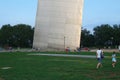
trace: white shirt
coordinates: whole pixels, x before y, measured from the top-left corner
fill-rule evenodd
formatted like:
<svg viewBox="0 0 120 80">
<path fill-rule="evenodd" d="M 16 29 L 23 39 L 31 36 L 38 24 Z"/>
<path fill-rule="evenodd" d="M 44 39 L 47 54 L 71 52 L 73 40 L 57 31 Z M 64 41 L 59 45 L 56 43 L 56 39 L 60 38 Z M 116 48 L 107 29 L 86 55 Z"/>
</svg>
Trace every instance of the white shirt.
<svg viewBox="0 0 120 80">
<path fill-rule="evenodd" d="M 101 58 L 101 54 L 102 50 L 97 50 L 96 54 L 97 58 Z"/>
</svg>

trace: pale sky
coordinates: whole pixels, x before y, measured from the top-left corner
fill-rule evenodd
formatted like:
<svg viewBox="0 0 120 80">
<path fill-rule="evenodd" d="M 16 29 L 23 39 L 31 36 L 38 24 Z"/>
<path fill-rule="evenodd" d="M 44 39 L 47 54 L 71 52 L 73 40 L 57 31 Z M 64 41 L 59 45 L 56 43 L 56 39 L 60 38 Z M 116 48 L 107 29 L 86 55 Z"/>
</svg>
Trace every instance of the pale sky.
<svg viewBox="0 0 120 80">
<path fill-rule="evenodd" d="M 88 30 L 92 31 L 92 29 L 98 25 L 105 24 L 112 24 L 110 25 L 116 24 L 120 24 L 120 0 L 84 0 L 83 18 L 83 19 L 82 23 L 83 22 L 82 26 Z M 2 25 L 9 24 L 13 25 L 22 23 L 24 24 L 28 24 L 32 26 L 36 25 L 35 24 L 35 20 L 37 8 L 37 0 L 0 0 L 0 28 Z"/>
</svg>

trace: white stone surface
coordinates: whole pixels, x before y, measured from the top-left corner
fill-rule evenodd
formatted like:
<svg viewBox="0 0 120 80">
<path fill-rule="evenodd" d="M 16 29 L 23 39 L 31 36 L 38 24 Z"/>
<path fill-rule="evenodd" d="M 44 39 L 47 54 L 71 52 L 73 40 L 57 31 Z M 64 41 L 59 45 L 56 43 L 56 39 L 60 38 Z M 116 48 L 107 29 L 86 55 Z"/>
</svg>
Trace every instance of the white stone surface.
<svg viewBox="0 0 120 80">
<path fill-rule="evenodd" d="M 51 49 L 63 50 L 67 47 L 68 47 L 73 50 L 80 46 L 80 41 L 81 30 L 82 18 L 82 14 L 83 4 L 83 0 L 38 0 L 38 6 L 36 18 L 36 22 L 34 35 L 33 48 L 42 49 L 46 50 Z"/>
</svg>

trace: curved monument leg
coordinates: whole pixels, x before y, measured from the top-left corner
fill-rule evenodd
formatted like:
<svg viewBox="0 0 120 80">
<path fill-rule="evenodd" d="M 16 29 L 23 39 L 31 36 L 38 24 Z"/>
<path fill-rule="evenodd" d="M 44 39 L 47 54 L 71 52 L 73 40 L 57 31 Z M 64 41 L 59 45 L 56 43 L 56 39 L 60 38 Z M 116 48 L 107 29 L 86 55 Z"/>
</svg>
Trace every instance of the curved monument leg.
<svg viewBox="0 0 120 80">
<path fill-rule="evenodd" d="M 36 22 L 34 35 L 33 48 L 35 48 L 43 50 L 66 50 L 64 49 L 68 47 L 72 50 L 74 50 L 79 47 L 80 43 L 81 30 L 82 18 L 83 0 L 38 0 L 38 6 L 36 18 Z"/>
</svg>

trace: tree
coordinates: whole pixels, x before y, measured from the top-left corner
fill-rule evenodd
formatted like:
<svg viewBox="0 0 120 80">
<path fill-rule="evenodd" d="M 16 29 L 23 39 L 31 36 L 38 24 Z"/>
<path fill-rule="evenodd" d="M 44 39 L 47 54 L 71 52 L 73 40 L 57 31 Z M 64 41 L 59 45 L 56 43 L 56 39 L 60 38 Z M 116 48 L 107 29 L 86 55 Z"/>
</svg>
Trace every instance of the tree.
<svg viewBox="0 0 120 80">
<path fill-rule="evenodd" d="M 114 35 L 113 34 L 113 29 L 110 25 L 106 24 L 103 24 L 103 25 L 95 27 L 93 30 L 94 30 L 94 34 L 95 42 L 96 46 L 108 46 L 112 45 L 112 40 L 110 39 L 112 39 Z"/>
<path fill-rule="evenodd" d="M 1 29 L 0 30 L 0 42 L 1 46 L 3 46 L 7 45 L 9 47 L 10 46 L 15 47 L 19 47 L 17 46 L 22 47 L 32 47 L 33 38 L 34 28 L 33 28 L 29 25 L 24 24 L 20 24 L 12 26 L 8 24 L 9 25 L 3 25 Z"/>
<path fill-rule="evenodd" d="M 94 36 L 91 34 L 89 33 L 91 32 L 86 29 L 82 29 L 81 36 L 81 45 L 84 47 L 90 47 L 94 46 Z"/>
<path fill-rule="evenodd" d="M 14 36 L 13 34 L 14 41 L 13 45 L 14 43 L 14 46 L 18 47 L 16 46 L 23 47 L 30 47 L 33 41 L 33 31 L 34 33 L 33 28 L 30 27 L 32 26 L 23 24 L 19 24 L 12 27 L 15 27 L 13 28 L 14 34 L 13 32 Z"/>
<path fill-rule="evenodd" d="M 114 45 L 120 45 L 120 25 L 115 24 L 114 26 L 113 24 L 113 39 Z"/>
<path fill-rule="evenodd" d="M 12 37 L 13 29 L 11 25 L 9 24 L 5 25 L 4 24 L 1 28 L 0 33 L 0 42 L 1 46 L 6 46 L 4 45 L 11 46 L 12 42 Z"/>
</svg>

